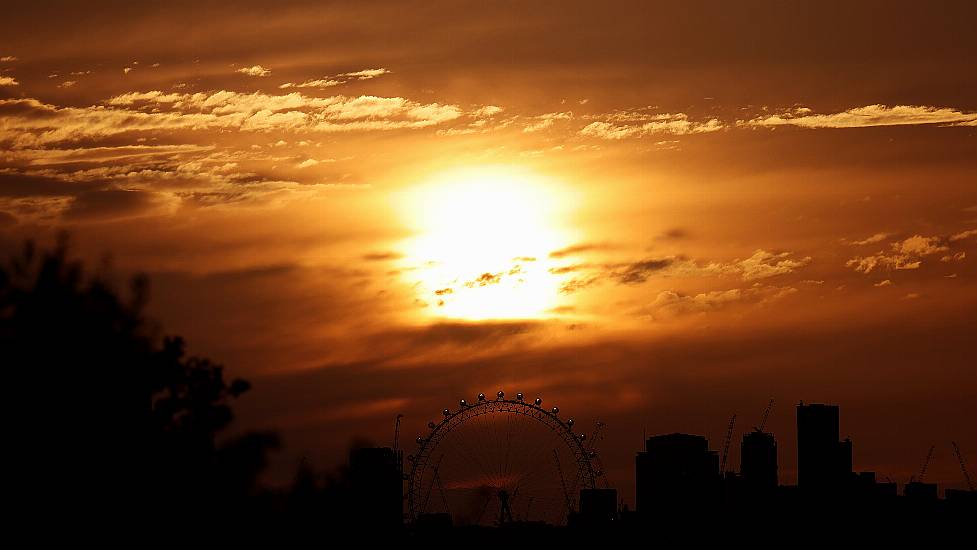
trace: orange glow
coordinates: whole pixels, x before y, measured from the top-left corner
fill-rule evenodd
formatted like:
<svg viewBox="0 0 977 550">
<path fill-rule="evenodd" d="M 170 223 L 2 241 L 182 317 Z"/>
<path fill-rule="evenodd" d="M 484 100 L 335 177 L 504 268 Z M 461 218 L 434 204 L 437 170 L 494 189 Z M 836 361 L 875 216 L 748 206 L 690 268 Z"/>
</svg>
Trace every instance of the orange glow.
<svg viewBox="0 0 977 550">
<path fill-rule="evenodd" d="M 573 242 L 576 231 L 569 227 L 567 216 L 573 203 L 573 193 L 543 177 L 523 169 L 494 166 L 450 170 L 436 175 L 410 191 L 403 205 L 403 214 L 416 235 L 402 244 L 405 255 L 404 265 L 413 268 L 406 276 L 420 284 L 416 287 L 419 296 L 434 306 L 429 309 L 431 315 L 468 320 L 541 318 L 558 303 L 560 279 L 549 271 L 555 265 L 548 254 Z"/>
</svg>

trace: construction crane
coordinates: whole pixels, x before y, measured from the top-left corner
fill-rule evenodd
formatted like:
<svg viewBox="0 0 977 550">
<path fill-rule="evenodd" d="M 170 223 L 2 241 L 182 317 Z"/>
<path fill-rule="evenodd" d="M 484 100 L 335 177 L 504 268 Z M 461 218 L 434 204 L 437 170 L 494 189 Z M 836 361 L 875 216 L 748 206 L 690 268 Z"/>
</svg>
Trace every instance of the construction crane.
<svg viewBox="0 0 977 550">
<path fill-rule="evenodd" d="M 974 491 L 975 489 L 974 485 L 971 479 L 967 470 L 965 461 L 957 443 L 953 440 L 951 443 L 957 458 L 963 475 L 967 486 L 970 491 Z"/>
<path fill-rule="evenodd" d="M 935 445 L 931 445 L 929 449 L 921 469 L 919 473 L 917 481 L 921 483 L 923 482 L 928 468 L 928 465 L 931 459 L 935 449 Z"/>
<path fill-rule="evenodd" d="M 395 431 L 393 445 L 393 450 L 396 452 L 399 448 L 399 439 L 400 433 L 401 419 L 405 416 L 402 414 L 397 414 L 395 424 Z"/>
<path fill-rule="evenodd" d="M 769 401 L 767 406 L 762 416 L 761 421 L 758 427 L 756 427 L 756 431 L 762 432 L 763 431 L 774 404 L 774 400 L 772 397 Z"/>
<path fill-rule="evenodd" d="M 724 442 L 720 470 L 720 475 L 725 475 L 729 449 L 733 432 L 736 416 L 735 412 L 730 419 Z"/>
</svg>

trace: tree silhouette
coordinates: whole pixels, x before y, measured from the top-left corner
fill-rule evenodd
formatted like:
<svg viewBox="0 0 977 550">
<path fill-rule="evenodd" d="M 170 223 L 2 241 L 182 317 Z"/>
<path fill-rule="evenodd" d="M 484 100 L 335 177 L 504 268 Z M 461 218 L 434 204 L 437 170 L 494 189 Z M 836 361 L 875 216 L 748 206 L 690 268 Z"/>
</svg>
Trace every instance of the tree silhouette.
<svg viewBox="0 0 977 550">
<path fill-rule="evenodd" d="M 232 438 L 217 438 L 233 419 L 230 402 L 249 390 L 251 384 L 239 378 L 226 382 L 222 366 L 203 358 L 187 356 L 182 337 L 162 337 L 160 329 L 142 313 L 149 299 L 149 283 L 145 275 L 132 278 L 128 299 L 116 292 L 106 274 L 87 275 L 81 262 L 69 259 L 68 239 L 63 235 L 52 249 L 40 252 L 31 241 L 0 269 L 0 360 L 6 380 L 15 391 L 11 403 L 27 422 L 18 422 L 6 439 L 16 447 L 14 465 L 26 473 L 18 482 L 29 507 L 78 506 L 81 499 L 94 506 L 93 494 L 115 498 L 115 508 L 141 501 L 152 513 L 236 508 L 256 493 L 256 480 L 266 464 L 268 451 L 280 445 L 276 433 L 248 433 Z"/>
</svg>

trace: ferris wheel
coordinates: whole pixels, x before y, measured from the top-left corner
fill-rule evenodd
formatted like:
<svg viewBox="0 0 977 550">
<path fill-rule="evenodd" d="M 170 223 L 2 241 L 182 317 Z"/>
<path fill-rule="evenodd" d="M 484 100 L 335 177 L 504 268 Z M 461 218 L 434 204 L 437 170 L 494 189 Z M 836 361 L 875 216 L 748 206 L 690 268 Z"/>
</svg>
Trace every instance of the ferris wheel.
<svg viewBox="0 0 977 550">
<path fill-rule="evenodd" d="M 526 402 L 521 392 L 513 399 L 506 399 L 504 391 L 499 391 L 493 400 L 480 393 L 474 403 L 461 399 L 457 410 L 443 409 L 441 421 L 428 423 L 429 435 L 417 437 L 418 450 L 407 458 L 411 464 L 408 479 L 408 512 L 412 521 L 430 514 L 449 514 L 455 525 L 497 525 L 521 521 L 534 521 L 557 525 L 565 524 L 576 507 L 576 497 L 581 489 L 594 488 L 596 476 L 601 475 L 591 463 L 596 451 L 585 446 L 586 434 L 575 432 L 573 418 L 561 419 L 559 407 L 544 408 L 541 398 Z"/>
</svg>

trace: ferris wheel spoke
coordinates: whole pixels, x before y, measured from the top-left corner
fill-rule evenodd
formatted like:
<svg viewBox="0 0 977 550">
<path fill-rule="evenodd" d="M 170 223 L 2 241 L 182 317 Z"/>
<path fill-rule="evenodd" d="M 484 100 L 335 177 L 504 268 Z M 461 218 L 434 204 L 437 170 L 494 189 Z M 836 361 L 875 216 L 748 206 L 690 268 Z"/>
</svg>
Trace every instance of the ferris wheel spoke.
<svg viewBox="0 0 977 550">
<path fill-rule="evenodd" d="M 481 472 L 482 478 L 489 481 L 493 478 L 492 469 L 483 462 L 479 456 L 479 452 L 471 452 L 469 449 L 469 445 L 460 445 L 459 448 L 460 453 L 465 455 L 465 459 L 470 464 L 477 466 Z"/>
<path fill-rule="evenodd" d="M 492 486 L 497 486 L 500 480 L 494 465 L 496 461 L 489 443 L 494 440 L 494 436 L 489 433 L 492 429 L 492 422 L 488 415 L 482 415 L 479 419 L 481 433 L 473 432 L 470 434 L 476 436 L 476 444 L 473 446 L 478 450 L 474 454 L 486 475 L 486 483 Z"/>
<path fill-rule="evenodd" d="M 531 485 L 536 485 L 541 478 L 537 476 L 537 472 L 540 472 L 546 463 L 541 459 L 535 459 L 531 464 L 525 476 Z M 538 458 L 541 453 L 538 449 L 534 456 Z M 550 463 L 548 467 L 545 468 L 548 470 L 552 470 L 552 463 Z"/>
<path fill-rule="evenodd" d="M 509 415 L 505 415 L 504 420 L 505 428 L 500 427 L 505 437 L 500 437 L 498 441 L 500 446 L 497 450 L 500 456 L 498 463 L 500 473 L 500 477 L 507 480 L 508 468 L 508 447 L 511 442 L 511 428 L 510 424 L 511 418 Z"/>
<path fill-rule="evenodd" d="M 531 479 L 542 467 L 552 468 L 552 462 L 547 459 L 552 450 L 545 445 L 532 444 L 528 446 L 533 450 L 525 456 L 523 460 L 528 466 L 524 476 Z"/>
<path fill-rule="evenodd" d="M 486 457 L 489 464 L 488 469 L 492 471 L 491 485 L 496 488 L 504 486 L 505 479 L 498 467 L 498 462 L 497 449 L 495 445 L 500 435 L 498 423 L 492 417 L 492 415 L 483 415 L 482 419 L 482 425 L 485 436 L 480 438 L 478 443 L 480 450 L 480 456 Z"/>
<path fill-rule="evenodd" d="M 493 434 L 486 449 L 486 453 L 492 455 L 496 460 L 493 461 L 496 472 L 496 485 L 500 487 L 504 485 L 506 481 L 504 467 L 501 460 L 498 460 L 498 456 L 499 450 L 497 446 L 501 440 L 503 431 L 498 417 L 493 421 L 491 415 L 487 415 L 486 420 Z M 506 421 L 509 420 L 507 413 L 501 417 Z M 497 406 L 498 410 L 502 411 L 502 408 Z"/>
</svg>

